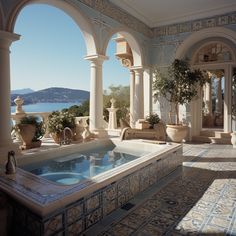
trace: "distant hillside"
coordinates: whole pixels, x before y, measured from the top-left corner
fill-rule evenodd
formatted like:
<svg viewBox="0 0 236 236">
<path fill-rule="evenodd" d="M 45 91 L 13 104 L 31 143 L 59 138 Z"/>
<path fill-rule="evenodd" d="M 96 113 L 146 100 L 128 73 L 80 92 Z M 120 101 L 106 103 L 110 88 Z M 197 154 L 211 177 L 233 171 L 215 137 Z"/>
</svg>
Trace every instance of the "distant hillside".
<svg viewBox="0 0 236 236">
<path fill-rule="evenodd" d="M 89 99 L 89 95 L 90 93 L 88 91 L 72 89 L 52 87 L 53 88 L 49 88 L 30 93 L 26 94 L 12 94 L 11 97 L 11 105 L 15 105 L 14 100 L 18 95 L 24 99 L 24 104 L 45 103 L 57 103 L 78 102 L 82 102 L 88 99 Z"/>
<path fill-rule="evenodd" d="M 23 89 L 13 90 L 12 89 L 11 94 L 25 94 L 32 93 L 35 91 L 29 88 L 25 88 Z"/>
</svg>

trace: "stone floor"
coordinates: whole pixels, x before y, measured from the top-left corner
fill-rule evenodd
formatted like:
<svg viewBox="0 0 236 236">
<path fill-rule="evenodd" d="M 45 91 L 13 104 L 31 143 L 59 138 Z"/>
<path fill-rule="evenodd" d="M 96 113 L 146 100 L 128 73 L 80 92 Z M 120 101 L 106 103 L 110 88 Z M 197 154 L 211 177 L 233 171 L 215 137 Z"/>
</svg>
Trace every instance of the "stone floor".
<svg viewBox="0 0 236 236">
<path fill-rule="evenodd" d="M 153 186 L 130 201 L 127 205 L 113 213 L 85 233 L 86 236 L 120 236 L 133 235 L 137 236 L 180 235 L 236 235 L 236 150 L 229 145 L 218 145 L 206 144 L 196 145 L 184 144 L 184 151 L 185 161 L 181 167 L 163 179 L 160 183 Z"/>
</svg>

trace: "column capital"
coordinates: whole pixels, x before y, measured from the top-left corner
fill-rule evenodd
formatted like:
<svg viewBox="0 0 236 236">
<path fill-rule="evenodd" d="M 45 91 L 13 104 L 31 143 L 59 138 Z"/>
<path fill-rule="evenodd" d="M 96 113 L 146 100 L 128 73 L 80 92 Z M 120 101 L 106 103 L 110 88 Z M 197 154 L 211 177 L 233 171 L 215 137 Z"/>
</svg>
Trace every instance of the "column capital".
<svg viewBox="0 0 236 236">
<path fill-rule="evenodd" d="M 11 43 L 20 39 L 20 35 L 5 31 L 1 31 L 0 29 L 0 48 L 5 47 L 3 46 L 8 47 L 11 45 Z"/>
<path fill-rule="evenodd" d="M 134 67 L 130 67 L 130 71 L 131 70 L 135 71 L 135 73 L 142 73 L 144 70 L 145 69 L 141 66 L 132 66 Z"/>
<path fill-rule="evenodd" d="M 97 55 L 95 55 L 89 55 L 84 57 L 85 60 L 88 60 L 92 62 L 98 62 L 103 63 L 103 61 L 107 60 L 110 58 L 104 55 L 95 54 Z"/>
</svg>

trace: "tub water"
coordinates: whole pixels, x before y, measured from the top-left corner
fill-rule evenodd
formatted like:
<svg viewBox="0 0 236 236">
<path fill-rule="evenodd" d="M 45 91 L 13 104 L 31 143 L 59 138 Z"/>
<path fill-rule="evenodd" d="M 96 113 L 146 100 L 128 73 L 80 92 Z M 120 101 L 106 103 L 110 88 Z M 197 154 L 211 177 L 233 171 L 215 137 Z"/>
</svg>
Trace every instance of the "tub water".
<svg viewBox="0 0 236 236">
<path fill-rule="evenodd" d="M 150 152 L 146 150 L 142 150 L 132 149 L 132 147 L 128 147 L 116 146 L 114 144 L 111 144 L 100 147 L 94 148 L 84 151 L 74 153 L 47 160 L 40 163 L 23 166 L 23 169 L 54 182 L 64 185 L 76 184 L 80 182 L 85 180 L 90 179 L 95 176 L 104 172 L 125 164 L 138 158 Z"/>
</svg>

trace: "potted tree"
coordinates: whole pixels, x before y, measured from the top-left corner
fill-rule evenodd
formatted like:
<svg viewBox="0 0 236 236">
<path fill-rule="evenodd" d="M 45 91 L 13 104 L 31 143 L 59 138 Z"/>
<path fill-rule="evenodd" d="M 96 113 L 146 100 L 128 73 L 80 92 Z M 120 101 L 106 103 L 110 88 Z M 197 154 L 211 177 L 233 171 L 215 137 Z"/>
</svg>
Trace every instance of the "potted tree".
<svg viewBox="0 0 236 236">
<path fill-rule="evenodd" d="M 167 134 L 170 139 L 175 142 L 181 142 L 186 136 L 188 131 L 188 127 L 183 125 L 179 120 L 179 105 L 188 104 L 193 98 L 197 96 L 199 86 L 202 87 L 208 80 L 208 78 L 201 70 L 197 69 L 191 70 L 188 61 L 186 60 L 175 59 L 168 69 L 167 73 L 162 73 L 158 70 L 154 70 L 154 80 L 153 84 L 154 96 L 156 98 L 163 96 L 172 104 L 173 104 L 176 117 L 176 121 L 174 122 L 171 121 L 171 116 L 169 115 L 170 122 L 167 126 Z"/>
<path fill-rule="evenodd" d="M 54 111 L 49 115 L 47 127 L 49 132 L 50 132 L 52 137 L 56 143 L 60 144 L 63 139 L 68 138 L 67 135 L 68 135 L 72 136 L 70 138 L 72 139 L 74 135 L 74 130 L 76 126 L 75 122 L 75 118 L 73 114 L 72 114 L 67 111 Z M 71 130 L 72 132 L 72 134 L 68 132 L 64 132 L 66 131 L 65 129 Z M 63 132 L 65 133 L 66 137 L 63 137 Z"/>
<path fill-rule="evenodd" d="M 36 116 L 26 116 L 22 118 L 21 119 L 18 124 L 14 125 L 16 130 L 19 134 L 22 140 L 23 144 L 21 145 L 21 149 L 27 149 L 31 148 L 40 147 L 41 145 L 41 140 L 40 140 L 43 136 L 45 132 L 44 125 L 43 127 L 43 122 Z"/>
</svg>

